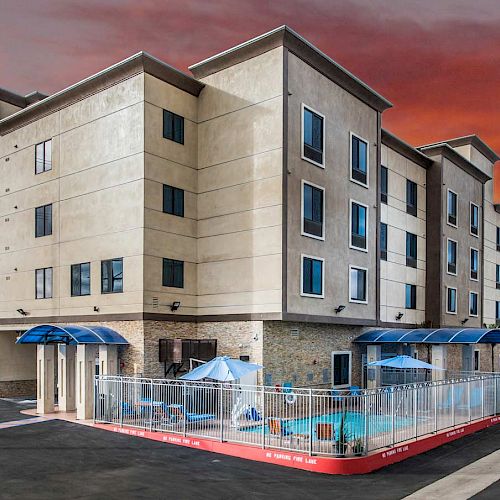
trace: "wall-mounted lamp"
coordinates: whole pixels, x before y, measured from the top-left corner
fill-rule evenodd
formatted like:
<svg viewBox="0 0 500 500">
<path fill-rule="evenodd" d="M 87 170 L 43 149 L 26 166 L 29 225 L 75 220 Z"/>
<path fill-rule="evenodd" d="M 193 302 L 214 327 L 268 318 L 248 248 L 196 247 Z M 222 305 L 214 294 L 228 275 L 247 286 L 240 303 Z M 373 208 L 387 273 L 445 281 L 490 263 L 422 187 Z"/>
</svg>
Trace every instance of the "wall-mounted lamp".
<svg viewBox="0 0 500 500">
<path fill-rule="evenodd" d="M 97 306 L 94 306 L 93 310 L 95 311 L 93 312 L 99 312 L 100 310 L 101 309 Z"/>
<path fill-rule="evenodd" d="M 336 314 L 337 314 L 344 310 L 346 306 L 344 305 L 340 305 L 334 309 Z"/>
<path fill-rule="evenodd" d="M 17 266 L 16 268 L 15 266 L 14 271 L 16 271 L 17 273 L 18 269 Z"/>
<path fill-rule="evenodd" d="M 467 322 L 468 322 L 468 318 L 464 318 L 461 322 L 462 326 L 463 325 Z"/>
<path fill-rule="evenodd" d="M 395 319 L 398 320 L 399 320 L 405 315 L 401 312 L 400 312 L 396 315 Z"/>
<path fill-rule="evenodd" d="M 25 311 L 23 310 L 25 309 L 20 308 L 16 310 L 18 311 L 17 312 L 23 316 L 27 316 L 29 314 Z"/>
<path fill-rule="evenodd" d="M 179 301 L 174 301 L 171 306 L 171 311 L 175 311 L 178 310 L 181 304 L 181 302 Z"/>
<path fill-rule="evenodd" d="M 15 204 L 14 209 L 18 209 L 18 206 L 16 205 Z"/>
</svg>

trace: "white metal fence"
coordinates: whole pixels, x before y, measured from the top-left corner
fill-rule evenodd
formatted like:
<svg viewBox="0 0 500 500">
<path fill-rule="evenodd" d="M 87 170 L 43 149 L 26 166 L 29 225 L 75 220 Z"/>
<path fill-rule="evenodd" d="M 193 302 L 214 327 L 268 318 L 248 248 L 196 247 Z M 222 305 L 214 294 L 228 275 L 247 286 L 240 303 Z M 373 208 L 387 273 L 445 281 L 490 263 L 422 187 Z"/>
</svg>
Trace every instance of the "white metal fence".
<svg viewBox="0 0 500 500">
<path fill-rule="evenodd" d="M 343 394 L 338 391 L 295 388 L 290 389 L 259 386 L 240 386 L 227 384 L 160 379 L 133 378 L 113 376 L 96 376 L 94 422 L 127 426 L 153 431 L 162 431 L 183 435 L 258 446 L 304 452 L 314 455 L 350 456 L 363 454 L 445 429 L 497 414 L 500 404 L 500 374 L 476 374 L 450 380 L 386 387 Z"/>
</svg>

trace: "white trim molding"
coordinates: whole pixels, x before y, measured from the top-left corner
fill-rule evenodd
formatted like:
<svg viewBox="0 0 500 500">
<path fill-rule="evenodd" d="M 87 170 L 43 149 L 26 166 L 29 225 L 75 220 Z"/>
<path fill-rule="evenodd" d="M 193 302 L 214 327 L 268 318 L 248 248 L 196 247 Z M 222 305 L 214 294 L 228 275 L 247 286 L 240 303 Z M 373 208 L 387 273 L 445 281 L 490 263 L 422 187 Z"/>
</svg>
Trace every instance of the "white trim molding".
<svg viewBox="0 0 500 500">
<path fill-rule="evenodd" d="M 326 133 L 325 135 L 326 127 L 326 119 L 324 115 L 311 107 L 301 102 L 301 135 L 300 139 L 301 147 L 301 159 L 302 159 L 319 167 L 324 169 L 326 164 L 325 162 L 326 152 Z M 304 110 L 306 109 L 317 115 L 321 117 L 323 121 L 323 145 L 322 143 L 323 148 L 322 155 L 323 162 L 319 163 L 309 158 L 304 155 Z"/>
<path fill-rule="evenodd" d="M 457 288 L 455 287 L 450 287 L 446 286 L 446 313 L 449 314 L 457 315 L 458 307 L 458 295 Z M 448 294 L 449 290 L 454 290 L 455 292 L 455 311 L 450 311 L 448 308 Z"/>
<path fill-rule="evenodd" d="M 331 378 L 332 388 L 338 389 L 345 388 L 351 386 L 352 380 L 352 351 L 331 351 Z M 334 385 L 334 355 L 349 355 L 349 377 L 348 384 Z"/>
<path fill-rule="evenodd" d="M 469 231 L 472 236 L 476 238 L 479 238 L 480 226 L 480 206 L 473 202 L 470 202 L 469 211 Z M 477 209 L 478 219 L 477 217 L 478 222 L 477 229 L 478 233 L 474 234 L 472 231 L 472 206 L 476 207 Z"/>
<path fill-rule="evenodd" d="M 367 253 L 368 253 L 368 246 L 369 224 L 369 206 L 353 199 L 349 199 L 349 232 L 348 236 L 349 240 L 349 248 Z M 365 239 L 366 247 L 364 248 L 353 245 L 352 240 L 352 209 L 354 203 L 365 208 L 366 210 L 365 233 Z"/>
<path fill-rule="evenodd" d="M 458 241 L 455 240 L 451 238 L 447 238 L 446 241 L 446 258 L 447 256 L 446 265 L 446 272 L 448 275 L 457 276 L 458 272 Z M 448 262 L 449 252 L 449 244 L 448 244 L 450 241 L 455 243 L 455 273 L 449 272 L 448 270 L 448 266 L 449 260 Z M 470 264 L 469 267 L 470 269 Z"/>
<path fill-rule="evenodd" d="M 368 304 L 368 269 L 364 267 L 355 265 L 349 265 L 349 294 L 348 301 L 351 303 L 364 304 Z M 365 294 L 366 298 L 364 301 L 355 299 L 352 298 L 352 287 L 351 272 L 353 269 L 365 271 Z"/>
<path fill-rule="evenodd" d="M 349 134 L 349 175 L 350 181 L 359 185 L 367 189 L 369 188 L 369 173 L 370 169 L 369 166 L 370 146 L 370 142 L 354 132 L 350 131 Z M 359 181 L 353 178 L 352 174 L 353 168 L 352 161 L 353 157 L 352 152 L 352 142 L 353 136 L 366 144 L 366 184 Z"/>
<path fill-rule="evenodd" d="M 446 221 L 447 225 L 452 226 L 450 227 L 458 228 L 458 212 L 459 214 L 458 205 L 458 194 L 452 190 L 451 189 L 447 189 L 446 204 L 447 208 L 446 213 Z M 449 222 L 449 194 L 448 193 L 452 192 L 456 197 L 456 224 L 453 224 Z"/>
<path fill-rule="evenodd" d="M 479 281 L 480 267 L 480 257 L 479 250 L 473 247 L 470 247 L 469 258 L 469 277 L 471 281 L 475 281 L 475 282 Z M 472 275 L 472 269 L 471 265 L 472 259 L 472 251 L 478 252 L 477 253 L 477 278 L 473 278 Z"/>
<path fill-rule="evenodd" d="M 300 263 L 300 295 L 304 297 L 315 298 L 320 299 L 324 299 L 325 295 L 325 259 L 323 258 L 306 254 L 301 254 Z M 312 294 L 303 292 L 303 264 L 304 258 L 308 258 L 314 260 L 322 262 L 322 294 Z"/>
<path fill-rule="evenodd" d="M 469 316 L 472 317 L 478 317 L 479 309 L 479 296 L 478 292 L 473 291 L 469 291 Z M 471 303 L 472 295 L 476 295 L 476 314 L 472 314 L 471 311 Z"/>
<path fill-rule="evenodd" d="M 326 195 L 325 188 L 308 181 L 301 179 L 301 235 L 307 237 L 323 241 L 325 241 L 326 223 Z M 304 227 L 304 187 L 306 184 L 314 188 L 321 190 L 323 193 L 322 228 L 322 235 L 321 237 L 305 232 Z"/>
</svg>

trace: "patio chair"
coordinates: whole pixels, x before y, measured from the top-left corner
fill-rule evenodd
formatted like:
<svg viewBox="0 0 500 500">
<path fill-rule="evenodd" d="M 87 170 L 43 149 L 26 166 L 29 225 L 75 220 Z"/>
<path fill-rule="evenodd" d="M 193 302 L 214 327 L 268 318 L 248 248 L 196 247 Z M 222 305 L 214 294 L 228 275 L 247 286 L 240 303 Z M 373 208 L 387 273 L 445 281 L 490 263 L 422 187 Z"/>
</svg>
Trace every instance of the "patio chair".
<svg viewBox="0 0 500 500">
<path fill-rule="evenodd" d="M 189 412 L 185 411 L 184 405 L 179 404 L 173 404 L 165 406 L 166 412 L 171 423 L 178 423 L 184 420 L 188 423 L 197 423 L 210 421 L 216 419 L 216 416 L 213 414 L 201 414 Z"/>
<path fill-rule="evenodd" d="M 332 450 L 333 450 L 335 438 L 334 427 L 332 423 L 327 423 L 317 422 L 316 425 L 316 437 L 318 441 L 323 442 L 328 442 Z"/>
<path fill-rule="evenodd" d="M 347 389 L 349 389 L 351 395 L 360 395 L 361 393 L 360 387 L 358 386 L 351 386 Z"/>
<path fill-rule="evenodd" d="M 301 433 L 295 433 L 286 425 L 287 421 L 281 418 L 275 417 L 271 417 L 267 418 L 269 431 L 270 436 L 274 436 L 279 438 L 279 443 L 281 447 L 284 438 L 287 438 L 292 444 L 292 439 L 297 439 L 297 443 L 301 439 L 308 439 L 310 438 L 309 434 Z"/>
</svg>

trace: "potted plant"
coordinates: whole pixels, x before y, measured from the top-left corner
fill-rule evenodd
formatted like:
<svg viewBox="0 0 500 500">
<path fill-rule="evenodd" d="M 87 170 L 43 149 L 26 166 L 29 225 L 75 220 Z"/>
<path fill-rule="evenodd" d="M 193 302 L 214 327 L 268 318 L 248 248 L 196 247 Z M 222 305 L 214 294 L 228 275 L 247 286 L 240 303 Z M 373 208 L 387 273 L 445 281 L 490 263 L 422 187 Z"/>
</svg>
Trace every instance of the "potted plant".
<svg viewBox="0 0 500 500">
<path fill-rule="evenodd" d="M 338 430 L 335 443 L 336 455 L 339 456 L 345 456 L 347 451 L 348 446 L 349 438 L 348 434 L 346 430 L 346 410 L 342 414 L 341 421 Z"/>
</svg>

